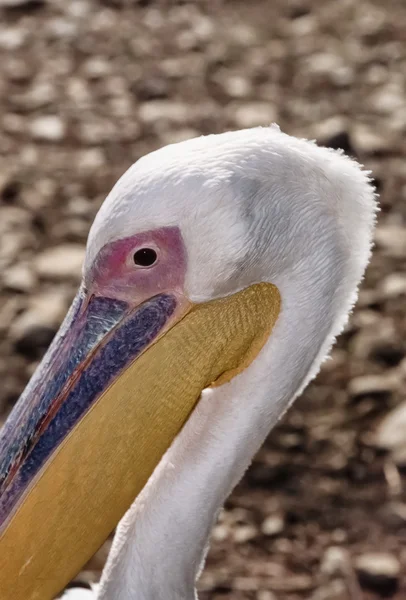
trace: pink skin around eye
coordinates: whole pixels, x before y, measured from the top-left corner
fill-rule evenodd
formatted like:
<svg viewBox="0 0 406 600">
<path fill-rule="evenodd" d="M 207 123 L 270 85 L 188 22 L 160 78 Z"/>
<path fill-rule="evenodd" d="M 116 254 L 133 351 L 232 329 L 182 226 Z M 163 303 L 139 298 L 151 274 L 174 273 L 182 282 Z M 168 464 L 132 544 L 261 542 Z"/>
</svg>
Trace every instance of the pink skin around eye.
<svg viewBox="0 0 406 600">
<path fill-rule="evenodd" d="M 88 279 L 89 291 L 104 296 L 118 298 L 133 303 L 139 303 L 150 297 L 166 291 L 170 291 L 182 293 L 186 268 L 186 253 L 180 230 L 176 227 L 166 227 L 144 232 L 108 243 L 99 252 L 93 264 Z M 153 248 L 157 253 L 157 261 L 149 268 L 135 266 L 133 259 L 134 253 L 141 248 Z"/>
</svg>

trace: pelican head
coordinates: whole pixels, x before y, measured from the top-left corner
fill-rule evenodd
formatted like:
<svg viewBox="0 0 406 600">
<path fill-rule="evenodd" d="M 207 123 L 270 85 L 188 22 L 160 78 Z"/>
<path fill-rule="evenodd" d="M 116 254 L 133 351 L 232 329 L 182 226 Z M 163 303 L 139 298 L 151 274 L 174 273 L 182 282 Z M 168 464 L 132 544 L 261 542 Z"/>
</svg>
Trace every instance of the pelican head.
<svg viewBox="0 0 406 600">
<path fill-rule="evenodd" d="M 212 501 L 214 514 L 273 424 L 313 376 L 345 322 L 369 258 L 375 207 L 374 193 L 367 176 L 355 162 L 341 154 L 286 135 L 274 126 L 198 138 L 166 147 L 141 158 L 119 180 L 99 211 L 89 234 L 82 284 L 61 329 L 6 423 L 0 438 L 0 584 L 2 600 L 49 600 L 60 591 L 104 541 L 147 484 L 168 449 L 177 444 L 178 459 L 191 461 L 190 488 L 199 489 L 204 479 L 198 468 L 208 456 L 219 472 L 229 462 L 224 490 Z M 163 514 L 177 490 L 174 482 L 161 495 L 155 515 Z M 185 516 L 194 504 L 185 497 L 178 504 Z M 196 420 L 205 410 L 206 428 Z M 206 504 L 211 506 L 206 484 Z"/>
</svg>

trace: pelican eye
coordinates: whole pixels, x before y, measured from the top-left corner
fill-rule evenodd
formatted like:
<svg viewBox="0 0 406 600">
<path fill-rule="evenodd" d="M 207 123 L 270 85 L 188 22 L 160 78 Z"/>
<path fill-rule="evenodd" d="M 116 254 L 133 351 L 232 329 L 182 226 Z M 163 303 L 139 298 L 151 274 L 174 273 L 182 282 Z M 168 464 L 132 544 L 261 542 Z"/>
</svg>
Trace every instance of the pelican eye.
<svg viewBox="0 0 406 600">
<path fill-rule="evenodd" d="M 157 253 L 154 249 L 150 248 L 141 248 L 135 252 L 133 256 L 134 264 L 141 267 L 150 267 L 156 262 L 157 258 Z"/>
</svg>

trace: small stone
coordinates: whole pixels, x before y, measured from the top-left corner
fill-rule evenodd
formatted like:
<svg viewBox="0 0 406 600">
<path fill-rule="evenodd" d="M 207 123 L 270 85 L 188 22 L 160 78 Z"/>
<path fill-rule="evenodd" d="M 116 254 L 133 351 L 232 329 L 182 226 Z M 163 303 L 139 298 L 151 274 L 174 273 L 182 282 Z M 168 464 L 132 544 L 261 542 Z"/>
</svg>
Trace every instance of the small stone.
<svg viewBox="0 0 406 600">
<path fill-rule="evenodd" d="M 84 217 L 88 216 L 91 209 L 91 203 L 87 199 L 83 197 L 78 196 L 76 197 L 72 197 L 68 203 L 67 208 L 67 214 L 71 216 L 78 217 Z"/>
<path fill-rule="evenodd" d="M 325 574 L 330 576 L 334 576 L 339 575 L 344 573 L 349 560 L 348 554 L 343 548 L 336 546 L 332 546 L 326 550 L 322 559 L 320 567 L 321 572 Z"/>
<path fill-rule="evenodd" d="M 244 47 L 249 47 L 255 45 L 258 41 L 258 34 L 256 29 L 250 25 L 240 22 L 236 21 L 233 25 L 228 32 L 230 38 L 236 45 Z"/>
<path fill-rule="evenodd" d="M 375 311 L 367 309 L 362 309 L 353 314 L 351 320 L 352 324 L 356 329 L 361 330 L 365 328 L 370 328 L 370 331 L 376 325 L 378 324 L 381 318 L 381 315 Z"/>
<path fill-rule="evenodd" d="M 30 111 L 41 108 L 50 104 L 56 99 L 56 92 L 55 87 L 48 82 L 37 82 L 39 83 L 34 83 L 26 93 L 18 94 L 11 97 L 12 104 L 25 111 Z M 39 119 L 44 119 L 44 116 Z"/>
<path fill-rule="evenodd" d="M 252 91 L 252 85 L 248 79 L 239 75 L 231 75 L 223 77 L 222 84 L 224 90 L 230 97 L 235 98 L 243 98 L 249 96 Z"/>
<path fill-rule="evenodd" d="M 348 589 L 346 583 L 341 579 L 337 578 L 320 587 L 310 596 L 309 600 L 348 600 Z"/>
<path fill-rule="evenodd" d="M 404 92 L 403 85 L 396 83 L 388 83 L 387 85 L 379 87 L 378 91 L 370 99 L 370 104 L 379 112 L 385 114 L 392 114 L 395 110 L 400 108 L 404 110 L 405 106 Z"/>
<path fill-rule="evenodd" d="M 100 57 L 95 56 L 90 58 L 84 63 L 83 68 L 85 74 L 89 79 L 94 80 L 101 79 L 107 75 L 111 72 L 111 65 L 105 60 Z"/>
<path fill-rule="evenodd" d="M 273 592 L 269 590 L 259 590 L 256 595 L 256 600 L 277 600 L 277 598 Z"/>
<path fill-rule="evenodd" d="M 233 589 L 244 592 L 254 591 L 258 589 L 259 582 L 257 578 L 253 577 L 245 577 L 239 576 L 241 577 L 235 577 L 232 584 Z"/>
<path fill-rule="evenodd" d="M 390 224 L 392 225 L 382 225 L 378 227 L 375 233 L 375 238 L 377 246 L 381 247 L 385 255 L 395 258 L 403 258 L 406 254 L 406 227 Z"/>
<path fill-rule="evenodd" d="M 391 147 L 392 141 L 388 135 L 383 132 L 381 133 L 375 128 L 370 127 L 364 124 L 357 124 L 352 127 L 351 133 L 355 146 L 358 151 L 367 153 L 370 152 L 377 152 L 387 150 Z"/>
<path fill-rule="evenodd" d="M 214 527 L 211 535 L 214 540 L 220 542 L 225 540 L 229 537 L 230 529 L 226 526 L 222 524 L 219 524 Z"/>
<path fill-rule="evenodd" d="M 79 152 L 77 160 L 77 168 L 81 171 L 85 173 L 92 172 L 100 168 L 104 165 L 106 161 L 104 153 L 101 148 L 90 148 Z"/>
<path fill-rule="evenodd" d="M 361 585 L 382 592 L 388 593 L 396 588 L 397 583 L 400 572 L 400 564 L 396 557 L 388 553 L 377 553 L 367 553 L 358 557 L 355 562 L 355 566 Z"/>
<path fill-rule="evenodd" d="M 396 531 L 402 528 L 406 527 L 406 504 L 401 502 L 394 501 L 389 503 L 384 506 L 381 512 L 382 517 L 384 518 L 387 525 L 391 527 Z"/>
<path fill-rule="evenodd" d="M 396 389 L 399 383 L 398 377 L 391 374 L 387 375 L 365 375 L 353 378 L 349 383 L 348 388 L 349 394 L 353 397 L 357 397 L 367 395 L 379 395 L 389 393 Z"/>
<path fill-rule="evenodd" d="M 19 335 L 23 333 L 32 326 L 37 324 L 52 327 L 59 326 L 67 311 L 68 305 L 66 294 L 58 290 L 51 290 L 31 297 L 26 311 L 21 314 L 13 323 L 10 329 L 10 335 L 12 339 L 17 339 Z"/>
<path fill-rule="evenodd" d="M 32 67 L 25 61 L 16 57 L 12 56 L 4 64 L 4 70 L 7 77 L 9 81 L 17 83 L 27 83 L 31 79 L 32 75 Z"/>
<path fill-rule="evenodd" d="M 237 125 L 242 128 L 248 128 L 262 125 L 265 126 L 269 125 L 276 121 L 277 117 L 277 113 L 275 108 L 271 103 L 263 102 L 252 102 L 250 103 L 246 103 L 238 107 L 234 111 L 234 119 Z"/>
<path fill-rule="evenodd" d="M 67 244 L 45 250 L 36 257 L 34 264 L 37 273 L 40 277 L 58 280 L 63 280 L 69 278 L 79 280 L 81 276 L 81 270 L 85 254 L 85 250 L 84 246 L 77 244 Z"/>
<path fill-rule="evenodd" d="M 46 116 L 38 117 L 32 121 L 29 128 L 32 138 L 38 141 L 51 142 L 59 142 L 63 140 L 66 130 L 66 126 L 64 122 L 60 117 L 50 115 Z"/>
<path fill-rule="evenodd" d="M 395 466 L 400 468 L 403 469 L 406 467 L 406 444 L 397 448 L 392 452 L 392 458 Z"/>
<path fill-rule="evenodd" d="M 311 55 L 307 61 L 306 70 L 310 72 L 311 76 L 320 75 L 329 80 L 335 85 L 339 87 L 347 86 L 353 82 L 354 78 L 354 71 L 351 65 L 345 62 L 340 55 L 329 53 L 316 53 Z"/>
<path fill-rule="evenodd" d="M 140 105 L 138 114 L 141 121 L 147 124 L 152 124 L 158 121 L 166 120 L 172 122 L 180 124 L 184 124 L 190 111 L 187 104 L 180 102 L 175 102 L 156 100 L 155 101 L 147 102 Z"/>
<path fill-rule="evenodd" d="M 236 543 L 245 543 L 255 538 L 258 532 L 256 527 L 252 525 L 240 525 L 234 529 L 233 534 L 233 538 Z"/>
<path fill-rule="evenodd" d="M 339 543 L 342 544 L 348 541 L 348 532 L 343 529 L 336 529 L 332 532 L 331 536 L 331 540 L 335 543 Z"/>
<path fill-rule="evenodd" d="M 274 516 L 267 517 L 263 522 L 261 526 L 261 530 L 264 535 L 269 536 L 275 536 L 279 534 L 283 531 L 285 525 L 283 517 L 276 515 L 272 515 Z"/>
<path fill-rule="evenodd" d="M 160 76 L 155 76 L 151 75 L 142 79 L 132 86 L 131 85 L 131 90 L 140 101 L 147 101 L 163 99 L 168 97 L 169 93 L 169 88 L 167 78 Z"/>
<path fill-rule="evenodd" d="M 171 144 L 198 137 L 199 133 L 195 130 L 191 128 L 179 128 L 175 130 L 170 130 L 162 133 L 162 139 L 165 144 Z"/>
<path fill-rule="evenodd" d="M 398 344 L 397 338 L 397 334 L 392 318 L 383 318 L 380 312 L 380 319 L 369 327 L 365 326 L 354 337 L 350 344 L 350 353 L 358 359 L 364 360 L 373 357 L 378 357 L 382 354 L 382 350 L 392 347 L 395 350 Z M 358 318 L 355 318 L 354 323 L 359 323 Z"/>
<path fill-rule="evenodd" d="M 341 57 L 336 54 L 322 52 L 320 53 L 313 53 L 307 60 L 307 64 L 308 70 L 315 74 L 329 74 L 333 71 L 338 69 L 342 67 L 343 61 Z"/>
<path fill-rule="evenodd" d="M 24 118 L 20 115 L 12 113 L 8 113 L 3 116 L 2 120 L 2 124 L 4 131 L 10 134 L 14 135 L 24 133 L 26 125 Z"/>
<path fill-rule="evenodd" d="M 46 26 L 47 32 L 54 38 L 60 40 L 64 39 L 68 40 L 73 39 L 78 36 L 78 28 L 77 23 L 71 20 L 64 18 L 56 17 L 47 21 Z"/>
<path fill-rule="evenodd" d="M 24 44 L 26 37 L 27 32 L 21 28 L 13 27 L 7 27 L 0 31 L 0 48 L 9 51 L 14 51 L 20 48 Z M 1 6 L 1 0 L 0 1 L 0 8 Z"/>
<path fill-rule="evenodd" d="M 3 276 L 3 283 L 5 287 L 13 291 L 26 292 L 30 291 L 36 285 L 36 277 L 32 268 L 28 265 L 22 264 L 18 264 L 6 270 Z"/>
<path fill-rule="evenodd" d="M 80 19 L 90 14 L 93 8 L 91 4 L 88 0 L 72 0 L 69 3 L 64 5 L 64 10 L 72 17 L 76 19 Z"/>
<path fill-rule="evenodd" d="M 387 449 L 392 451 L 404 446 L 406 447 L 406 402 L 402 402 L 383 419 L 378 427 L 375 436 L 375 442 L 377 446 Z"/>
<path fill-rule="evenodd" d="M 391 298 L 395 298 L 406 294 L 406 275 L 402 273 L 391 273 L 382 280 L 380 287 L 383 296 L 387 299 Z"/>
<path fill-rule="evenodd" d="M 324 143 L 322 145 L 329 145 L 324 142 L 332 137 L 339 135 L 345 135 L 348 137 L 347 129 L 348 125 L 348 118 L 338 115 L 334 116 L 314 124 L 311 129 L 311 136 Z"/>
<path fill-rule="evenodd" d="M 111 121 L 99 119 L 91 120 L 93 119 L 89 119 L 80 124 L 78 133 L 81 141 L 86 144 L 93 145 L 101 144 L 109 140 L 110 142 L 115 139 L 117 134 L 115 126 Z"/>
<path fill-rule="evenodd" d="M 31 297 L 27 310 L 22 313 L 12 324 L 10 328 L 10 337 L 14 342 L 16 351 L 31 359 L 39 359 L 43 354 L 52 340 L 66 312 L 68 305 L 66 294 L 59 291 L 51 291 Z"/>
</svg>

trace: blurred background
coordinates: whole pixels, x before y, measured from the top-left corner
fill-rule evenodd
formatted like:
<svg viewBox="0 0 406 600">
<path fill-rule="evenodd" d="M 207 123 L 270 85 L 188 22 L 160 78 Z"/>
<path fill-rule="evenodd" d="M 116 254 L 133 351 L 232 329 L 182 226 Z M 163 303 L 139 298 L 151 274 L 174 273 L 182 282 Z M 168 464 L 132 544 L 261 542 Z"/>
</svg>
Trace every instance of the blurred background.
<svg viewBox="0 0 406 600">
<path fill-rule="evenodd" d="M 406 3 L 402 0 L 211 0 L 191 2 L 148 0 L 0 0 L 0 420 L 4 420 L 54 335 L 78 285 L 88 229 L 97 210 L 113 183 L 137 158 L 161 145 L 202 134 L 278 122 L 286 133 L 312 138 L 356 156 L 371 170 L 382 198 L 374 252 L 353 318 L 318 377 L 271 435 L 226 506 L 214 531 L 208 562 L 200 582 L 201 600 L 375 600 L 385 597 L 400 600 L 406 598 L 406 495 L 402 473 L 406 473 L 406 167 Z M 84 583 L 98 579 L 108 548 L 108 543 L 76 579 Z"/>
</svg>

